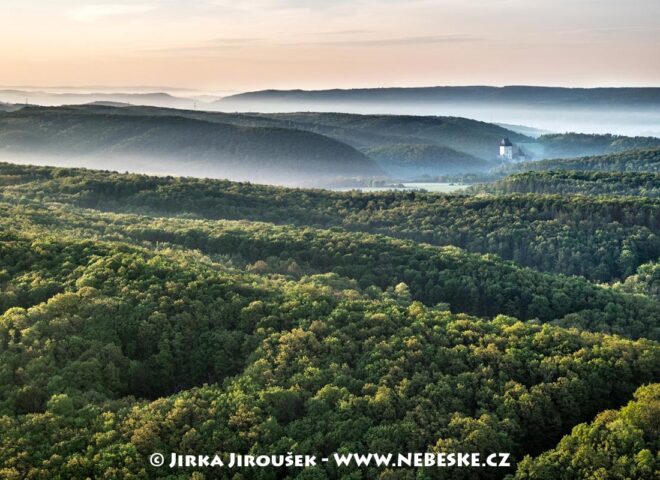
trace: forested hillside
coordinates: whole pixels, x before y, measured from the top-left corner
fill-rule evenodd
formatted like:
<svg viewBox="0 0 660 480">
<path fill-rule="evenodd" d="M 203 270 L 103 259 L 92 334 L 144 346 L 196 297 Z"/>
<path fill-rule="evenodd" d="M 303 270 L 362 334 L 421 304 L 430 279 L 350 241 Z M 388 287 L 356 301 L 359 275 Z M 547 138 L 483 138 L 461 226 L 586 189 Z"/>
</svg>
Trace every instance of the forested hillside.
<svg viewBox="0 0 660 480">
<path fill-rule="evenodd" d="M 656 197 L 660 196 L 660 173 L 614 172 L 605 172 L 570 170 L 558 170 L 556 171 L 531 171 L 512 175 L 493 183 L 480 185 L 472 188 L 473 192 L 485 192 L 495 194 L 529 193 L 546 194 L 618 195 L 624 195 Z"/>
<path fill-rule="evenodd" d="M 623 283 L 619 283 L 614 286 L 630 293 L 637 293 L 660 299 L 660 263 L 656 261 L 639 266 L 635 274 L 627 277 Z"/>
<path fill-rule="evenodd" d="M 261 279 L 222 268 L 202 257 L 165 249 L 155 253 L 115 243 L 11 237 L 5 239 L 11 249 L 3 258 L 23 260 L 37 254 L 53 271 L 68 270 L 78 277 L 66 290 L 29 309 L 11 308 L 0 318 L 2 369 L 8 381 L 2 394 L 3 428 L 0 456 L 6 478 L 61 475 L 71 477 L 159 476 L 166 472 L 148 467 L 143 458 L 154 451 L 207 451 L 219 443 L 229 449 L 254 453 L 288 451 L 328 454 L 336 450 L 377 451 L 421 450 L 468 451 L 484 448 L 480 439 L 489 438 L 487 448 L 519 455 L 541 453 L 577 422 L 586 420 L 600 410 L 623 403 L 637 384 L 651 380 L 660 363 L 654 344 L 519 323 L 505 316 L 489 322 L 412 303 L 404 286 L 388 294 L 365 297 L 339 277 L 309 277 L 298 282 Z M 178 394 L 149 402 L 134 402 L 126 394 L 152 400 L 170 392 Z M 480 478 L 497 478 L 503 472 L 484 469 Z M 334 476 L 351 471 L 330 468 L 317 471 Z M 216 382 L 240 371 L 239 375 L 221 385 Z M 541 424 L 545 435 L 535 434 Z M 288 476 L 302 473 L 290 468 Z"/>
<path fill-rule="evenodd" d="M 660 148 L 634 148 L 619 153 L 591 156 L 569 159 L 550 159 L 532 162 L 526 162 L 509 166 L 502 171 L 506 172 L 517 171 L 560 170 L 617 172 L 641 172 L 660 173 Z"/>
<path fill-rule="evenodd" d="M 660 461 L 657 455 L 660 450 L 660 384 L 653 384 L 641 388 L 635 392 L 635 399 L 619 411 L 606 411 L 599 414 L 593 422 L 576 426 L 570 435 L 564 437 L 555 449 L 549 451 L 534 459 L 527 458 L 521 463 L 515 479 L 555 480 L 565 478 L 594 478 L 651 480 L 657 478 L 657 474 L 660 469 Z"/>
<path fill-rule="evenodd" d="M 581 275 L 596 281 L 612 281 L 632 274 L 639 265 L 657 258 L 660 253 L 660 202 L 655 198 L 612 197 L 568 197 L 553 195 L 510 195 L 490 197 L 448 196 L 416 192 L 340 193 L 317 190 L 294 190 L 210 180 L 150 177 L 138 175 L 120 175 L 72 169 L 42 169 L 4 165 L 0 170 L 5 182 L 20 184 L 5 189 L 41 202 L 54 201 L 113 211 L 182 216 L 211 219 L 240 219 L 319 227 L 340 227 L 346 230 L 375 233 L 437 245 L 454 245 L 476 253 L 491 253 L 543 271 Z M 43 177 L 44 181 L 30 182 L 35 174 Z"/>
<path fill-rule="evenodd" d="M 443 146 L 424 144 L 394 144 L 375 147 L 363 151 L 367 156 L 375 160 L 377 164 L 393 177 L 418 178 L 425 176 L 433 176 L 462 173 L 479 172 L 486 171 L 494 166 L 494 163 Z"/>
<path fill-rule="evenodd" d="M 540 136 L 536 141 L 544 147 L 544 156 L 553 158 L 570 157 L 577 157 L 587 155 L 600 155 L 621 152 L 632 149 L 643 148 L 656 148 L 660 147 L 660 138 L 654 137 L 630 137 L 607 134 L 598 135 L 592 134 L 564 133 L 566 134 L 548 134 Z"/>
<path fill-rule="evenodd" d="M 164 116 L 177 116 L 209 122 L 228 124 L 244 127 L 276 128 L 308 131 L 328 137 L 362 150 L 396 144 L 422 144 L 446 147 L 484 159 L 490 160 L 497 156 L 499 142 L 505 136 L 516 142 L 535 142 L 532 138 L 494 124 L 465 118 L 436 116 L 380 115 L 362 115 L 339 113 L 326 113 L 310 112 L 269 114 L 259 113 L 228 113 L 129 106 L 120 109 L 100 106 L 79 106 L 74 108 L 79 111 L 105 115 Z"/>
<path fill-rule="evenodd" d="M 440 248 L 379 236 L 309 228 L 295 229 L 251 222 L 214 222 L 182 219 L 154 220 L 140 216 L 87 214 L 76 211 L 52 209 L 46 217 L 38 208 L 10 207 L 1 210 L 5 216 L 25 225 L 30 231 L 73 233 L 80 237 L 119 239 L 129 244 L 193 249 L 240 269 L 262 274 L 279 274 L 298 279 L 306 275 L 334 273 L 355 282 L 352 288 L 389 290 L 404 282 L 411 298 L 431 307 L 441 303 L 453 311 L 488 316 L 507 314 L 526 320 L 532 319 L 596 331 L 613 332 L 632 337 L 660 338 L 655 320 L 660 314 L 660 305 L 651 299 L 596 286 L 583 279 L 542 273 L 502 261 L 496 257 L 472 255 L 453 247 Z M 5 284 L 8 291 L 5 308 L 15 305 L 28 306 L 36 302 L 28 300 L 32 285 L 20 277 Z M 48 287 L 62 283 L 65 278 L 48 274 L 41 278 L 42 291 L 48 296 L 60 291 Z"/>
<path fill-rule="evenodd" d="M 227 123 L 211 122 L 172 115 L 125 115 L 122 108 L 111 108 L 112 113 L 99 113 L 110 107 L 83 108 L 78 107 L 43 108 L 39 107 L 26 107 L 14 112 L 0 115 L 0 152 L 27 155 L 29 159 L 40 156 L 52 161 L 59 158 L 59 162 L 74 165 L 91 166 L 102 165 L 117 169 L 158 173 L 193 174 L 276 183 L 314 182 L 329 177 L 378 176 L 384 174 L 374 162 L 350 146 L 318 134 L 298 130 L 267 127 L 238 127 Z"/>
<path fill-rule="evenodd" d="M 24 106 L 15 111 L 0 112 L 0 153 L 2 159 L 33 163 L 37 162 L 65 166 L 104 168 L 141 173 L 202 176 L 295 186 L 353 185 L 366 179 L 393 180 L 472 174 L 488 175 L 501 161 L 498 156 L 499 142 L 505 137 L 524 150 L 532 160 L 551 157 L 570 157 L 621 152 L 621 157 L 583 158 L 572 163 L 566 159 L 503 166 L 501 172 L 555 168 L 562 163 L 566 168 L 657 172 L 657 154 L 660 142 L 657 138 L 575 134 L 548 134 L 532 138 L 492 123 L 451 116 L 361 115 L 341 113 L 228 113 L 97 103 L 88 105 L 53 107 Z"/>
<path fill-rule="evenodd" d="M 643 196 L 514 194 L 448 196 L 419 192 L 347 193 L 274 187 L 224 181 L 0 164 L 0 477 L 9 479 L 90 478 L 110 479 L 185 478 L 418 479 L 422 475 L 450 479 L 579 478 L 586 472 L 626 468 L 642 477 L 653 471 L 658 432 L 653 431 L 654 388 L 643 385 L 660 382 L 660 301 L 657 296 L 660 214 L 658 199 Z M 510 452 L 511 468 L 449 468 L 436 471 L 406 468 L 340 467 L 328 462 L 312 468 L 286 467 L 241 470 L 151 467 L 147 458 L 154 452 L 330 455 L 334 452 Z M 574 475 L 557 476 L 571 456 L 579 459 Z M 609 446 L 608 437 L 628 441 Z"/>
<path fill-rule="evenodd" d="M 448 147 L 489 161 L 497 156 L 499 142 L 505 136 L 516 142 L 534 142 L 530 138 L 493 124 L 464 118 L 452 117 L 394 115 L 357 115 L 334 113 L 311 113 L 275 114 L 262 114 L 262 116 L 288 122 L 339 139 L 357 147 L 371 147 L 384 144 L 381 140 L 376 144 L 372 142 L 358 142 L 349 138 L 356 133 L 374 135 L 387 138 L 386 144 L 399 143 L 424 143 Z"/>
</svg>

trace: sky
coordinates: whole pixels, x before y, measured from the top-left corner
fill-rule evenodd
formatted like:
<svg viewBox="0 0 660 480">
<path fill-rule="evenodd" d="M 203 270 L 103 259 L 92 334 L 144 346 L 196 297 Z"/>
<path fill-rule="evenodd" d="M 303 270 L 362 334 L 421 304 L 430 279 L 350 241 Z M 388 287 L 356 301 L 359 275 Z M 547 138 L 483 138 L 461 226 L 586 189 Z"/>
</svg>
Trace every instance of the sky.
<svg viewBox="0 0 660 480">
<path fill-rule="evenodd" d="M 307 89 L 370 87 L 449 85 L 653 86 L 660 86 L 660 0 L 192 0 L 0 0 L 0 86 L 165 86 L 213 92 L 300 88 Z"/>
</svg>

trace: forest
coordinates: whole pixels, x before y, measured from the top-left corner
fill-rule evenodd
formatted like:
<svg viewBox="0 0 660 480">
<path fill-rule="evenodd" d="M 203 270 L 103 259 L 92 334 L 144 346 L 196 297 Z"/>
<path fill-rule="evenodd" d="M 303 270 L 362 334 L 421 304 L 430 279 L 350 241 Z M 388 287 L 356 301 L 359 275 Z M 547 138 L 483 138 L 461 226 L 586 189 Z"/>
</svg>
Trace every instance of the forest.
<svg viewBox="0 0 660 480">
<path fill-rule="evenodd" d="M 481 172 L 493 167 L 493 163 L 447 147 L 428 144 L 400 144 L 382 145 L 365 150 L 365 154 L 376 161 L 386 171 L 396 178 L 410 176 L 419 177 L 438 175 L 439 173 L 446 174 Z"/>
<path fill-rule="evenodd" d="M 554 171 L 529 171 L 509 176 L 496 182 L 476 186 L 473 191 L 500 194 L 525 193 L 557 194 L 608 195 L 623 195 L 656 197 L 660 195 L 660 173 L 652 173 L 624 172 L 626 173 L 571 170 L 558 170 Z"/>
<path fill-rule="evenodd" d="M 133 170 L 137 167 L 152 174 L 172 173 L 230 177 L 234 179 L 281 183 L 288 179 L 292 183 L 316 180 L 324 176 L 376 176 L 384 174 L 373 161 L 349 145 L 312 132 L 264 126 L 240 126 L 175 115 L 124 114 L 122 108 L 97 107 L 43 107 L 29 106 L 0 116 L 0 153 L 8 152 L 32 161 L 37 157 L 65 163 L 74 159 L 74 164 L 88 166 L 103 164 L 122 170 Z"/>
<path fill-rule="evenodd" d="M 549 159 L 510 165 L 503 169 L 504 174 L 517 171 L 555 170 L 578 171 L 623 172 L 639 172 L 660 173 L 660 148 L 656 147 L 638 147 L 614 153 L 608 153 L 600 155 L 582 156 L 567 159 L 563 158 Z"/>
<path fill-rule="evenodd" d="M 585 155 L 597 155 L 610 154 L 638 148 L 657 148 L 660 144 L 660 139 L 653 137 L 629 137 L 607 134 L 602 134 L 598 135 L 590 134 L 565 133 L 563 134 L 549 134 L 543 135 L 537 139 L 545 148 L 547 154 L 555 158 L 568 157 L 581 157 Z"/>
<path fill-rule="evenodd" d="M 217 180 L 1 163 L 0 178 L 0 477 L 10 479 L 90 478 L 379 479 L 654 479 L 660 470 L 658 424 L 660 368 L 660 268 L 660 205 L 657 173 L 617 168 L 522 172 L 454 195 L 394 191 L 370 193 L 288 188 Z M 263 454 L 357 452 L 510 452 L 513 467 L 432 469 L 320 466 L 230 470 L 155 468 L 146 460 L 152 452 L 217 452 Z M 652 149 L 611 155 L 625 163 L 655 158 Z"/>
<path fill-rule="evenodd" d="M 341 193 L 322 190 L 282 189 L 267 186 L 188 178 L 123 175 L 90 171 L 14 166 L 7 164 L 0 168 L 0 181 L 9 184 L 4 190 L 38 202 L 70 203 L 82 207 L 118 212 L 215 220 L 219 219 L 246 220 L 322 228 L 340 228 L 345 231 L 378 234 L 440 246 L 453 245 L 474 253 L 490 253 L 542 271 L 583 276 L 594 281 L 612 281 L 630 275 L 641 265 L 657 258 L 660 251 L 660 201 L 653 197 L 609 195 L 578 195 L 518 194 L 487 196 L 461 195 L 444 196 L 421 192 Z M 34 175 L 43 176 L 43 181 L 30 182 Z"/>
<path fill-rule="evenodd" d="M 610 171 L 613 165 L 624 171 L 656 172 L 660 140 L 655 137 L 613 135 L 609 134 L 547 133 L 538 135 L 524 127 L 502 125 L 458 117 L 308 112 L 288 113 L 235 113 L 163 108 L 100 101 L 89 104 L 52 107 L 29 105 L 0 112 L 0 161 L 95 168 L 163 175 L 207 177 L 298 187 L 350 187 L 375 181 L 386 184 L 430 179 L 445 176 L 502 176 L 524 169 L 552 168 L 553 162 L 572 162 L 565 168 Z M 504 138 L 509 139 L 527 162 L 511 164 L 499 156 L 499 143 Z"/>
</svg>

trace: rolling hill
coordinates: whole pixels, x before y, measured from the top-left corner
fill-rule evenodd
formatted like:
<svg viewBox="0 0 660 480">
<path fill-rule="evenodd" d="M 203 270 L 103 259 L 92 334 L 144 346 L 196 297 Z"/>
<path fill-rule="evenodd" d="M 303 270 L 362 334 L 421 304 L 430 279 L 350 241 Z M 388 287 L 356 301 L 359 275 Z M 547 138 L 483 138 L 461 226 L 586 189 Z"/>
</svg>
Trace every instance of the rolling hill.
<svg viewBox="0 0 660 480">
<path fill-rule="evenodd" d="M 538 129 L 558 132 L 571 131 L 586 133 L 615 133 L 625 135 L 643 135 L 660 136 L 660 88 L 567 88 L 524 86 L 491 87 L 483 86 L 458 87 L 386 88 L 311 91 L 295 90 L 286 91 L 270 90 L 245 93 L 226 97 L 210 105 L 208 109 L 219 109 L 225 111 L 246 111 L 279 112 L 308 111 L 345 112 L 367 114 L 400 114 L 458 116 L 498 123 L 524 125 Z"/>
<path fill-rule="evenodd" d="M 614 172 L 639 172 L 660 173 L 660 147 L 652 148 L 635 148 L 625 151 L 601 155 L 594 155 L 575 158 L 558 158 L 510 165 L 502 169 L 506 172 L 525 171 L 538 171 L 561 170 Z"/>
<path fill-rule="evenodd" d="M 498 146 L 501 139 L 508 136 L 513 143 L 535 143 L 534 139 L 490 123 L 455 117 L 396 115 L 361 115 L 334 113 L 295 113 L 291 114 L 265 114 L 269 118 L 289 122 L 299 128 L 309 129 L 338 139 L 359 148 L 368 148 L 396 143 L 422 143 L 443 146 L 487 160 L 495 158 L 498 154 Z M 385 139 L 374 141 L 365 139 L 369 136 L 377 136 Z"/>
<path fill-rule="evenodd" d="M 526 86 L 491 87 L 487 86 L 435 86 L 437 87 L 395 88 L 337 89 L 312 91 L 298 90 L 267 90 L 243 93 L 226 97 L 215 103 L 222 105 L 254 105 L 272 102 L 320 102 L 337 103 L 346 102 L 388 104 L 400 102 L 469 102 L 483 104 L 502 103 L 524 105 L 568 105 L 613 107 L 618 106 L 633 106 L 647 109 L 660 107 L 660 88 L 569 88 Z"/>
<path fill-rule="evenodd" d="M 414 192 L 345 193 L 320 190 L 285 189 L 270 186 L 243 184 L 219 180 L 123 175 L 74 169 L 39 168 L 0 164 L 0 177 L 6 196 L 18 191 L 18 197 L 45 203 L 67 203 L 81 207 L 154 216 L 180 216 L 191 218 L 244 220 L 381 234 L 439 246 L 454 245 L 476 253 L 492 253 L 538 270 L 581 276 L 600 282 L 617 280 L 634 273 L 639 265 L 658 258 L 660 254 L 660 202 L 657 198 L 577 197 L 554 195 L 451 196 Z M 376 254 L 372 271 L 381 264 Z M 433 289 L 434 284 L 422 282 L 422 287 Z M 391 278 L 391 269 L 385 268 L 386 278 Z"/>
<path fill-rule="evenodd" d="M 32 105 L 49 106 L 55 106 L 92 103 L 97 101 L 104 102 L 114 102 L 139 105 L 174 108 L 192 108 L 195 103 L 194 99 L 175 96 L 168 93 L 155 91 L 141 91 L 136 87 L 134 92 L 108 91 L 96 92 L 78 91 L 74 90 L 54 92 L 35 89 L 0 89 L 0 101 L 22 104 L 28 103 Z"/>
<path fill-rule="evenodd" d="M 21 154 L 34 158 L 56 158 L 68 165 L 93 166 L 143 172 L 207 176 L 272 183 L 322 182 L 326 177 L 378 176 L 383 174 L 374 162 L 350 146 L 315 133 L 283 128 L 238 126 L 219 122 L 211 122 L 179 116 L 122 114 L 125 108 L 112 108 L 112 113 L 100 113 L 93 108 L 59 108 L 27 107 L 15 112 L 0 115 L 0 148 L 4 153 Z"/>
<path fill-rule="evenodd" d="M 599 413 L 592 422 L 578 425 L 554 448 L 535 458 L 526 457 L 520 464 L 513 480 L 536 480 L 566 478 L 569 471 L 572 478 L 602 478 L 604 474 L 610 479 L 625 478 L 633 478 L 643 480 L 650 480 L 657 477 L 657 453 L 660 448 L 660 434 L 658 420 L 660 413 L 660 384 L 655 383 L 641 387 L 635 392 L 633 400 L 619 410 L 607 410 Z"/>
<path fill-rule="evenodd" d="M 460 173 L 482 172 L 492 167 L 493 163 L 484 160 L 468 154 L 443 146 L 424 144 L 394 144 L 375 147 L 365 150 L 365 154 L 376 161 L 380 167 L 395 177 L 412 178 L 417 178 L 425 176 L 435 176 Z"/>
<path fill-rule="evenodd" d="M 389 115 L 363 115 L 321 112 L 256 114 L 227 113 L 145 107 L 97 102 L 89 105 L 58 107 L 28 107 L 0 114 L 0 151 L 6 160 L 72 166 L 98 167 L 146 173 L 216 177 L 265 183 L 295 185 L 335 185 L 344 179 L 385 177 L 406 178 L 452 174 L 486 173 L 496 164 L 499 140 L 504 137 L 542 158 L 544 151 L 568 154 L 616 152 L 626 148 L 659 145 L 660 140 L 649 137 L 629 137 L 606 135 L 553 134 L 534 139 L 494 124 L 456 117 Z M 541 164 L 527 163 L 530 169 L 542 168 Z M 517 171 L 520 166 L 509 166 L 507 171 Z"/>
<path fill-rule="evenodd" d="M 599 155 L 620 152 L 627 150 L 638 148 L 649 148 L 660 147 L 660 138 L 652 137 L 631 137 L 607 134 L 602 135 L 590 134 L 564 133 L 566 134 L 548 134 L 540 136 L 537 141 L 543 148 L 544 158 L 576 157 L 588 155 Z"/>
<path fill-rule="evenodd" d="M 328 112 L 270 113 L 229 113 L 166 109 L 133 106 L 124 108 L 122 113 L 140 115 L 176 115 L 203 120 L 245 126 L 278 127 L 309 131 L 333 138 L 361 150 L 395 144 L 426 144 L 443 146 L 484 159 L 491 160 L 498 155 L 498 143 L 505 136 L 515 144 L 528 148 L 536 159 L 568 157 L 614 153 L 637 148 L 652 148 L 660 145 L 660 139 L 653 137 L 604 134 L 580 134 L 576 133 L 548 134 L 527 127 L 500 125 L 460 117 L 401 115 L 364 115 Z M 95 111 L 108 114 L 115 110 L 97 107 Z M 529 131 L 530 135 L 524 135 L 523 130 Z"/>
<path fill-rule="evenodd" d="M 516 143 L 535 143 L 534 139 L 494 124 L 456 117 L 421 116 L 405 115 L 364 115 L 322 112 L 277 113 L 273 114 L 257 113 L 232 113 L 186 110 L 180 110 L 134 106 L 117 109 L 100 105 L 73 107 L 74 108 L 105 115 L 175 116 L 246 127 L 274 127 L 287 129 L 308 131 L 329 137 L 347 144 L 361 150 L 399 143 L 440 145 L 485 159 L 491 159 L 497 155 L 499 142 L 504 136 Z"/>
<path fill-rule="evenodd" d="M 515 174 L 495 182 L 471 187 L 473 192 L 485 192 L 496 194 L 529 193 L 544 194 L 618 195 L 660 197 L 660 173 L 624 172 L 601 172 L 562 170 L 552 171 L 531 171 Z"/>
<path fill-rule="evenodd" d="M 588 474 L 604 465 L 652 479 L 656 393 L 643 385 L 660 380 L 659 304 L 654 292 L 655 264 L 643 256 L 657 258 L 658 202 L 647 198 L 520 195 L 492 198 L 431 195 L 418 192 L 342 193 L 189 178 L 158 177 L 76 169 L 0 164 L 0 477 L 9 478 L 202 478 L 208 472 L 194 466 L 175 471 L 148 463 L 153 452 L 215 452 L 219 444 L 227 451 L 264 455 L 294 452 L 330 456 L 335 452 L 470 452 L 483 449 L 511 453 L 509 468 L 443 469 L 451 478 L 500 479 L 517 472 L 519 479 L 557 478 L 557 466 L 571 465 Z M 353 478 L 356 468 L 322 464 L 308 469 L 281 466 L 268 470 L 244 469 L 244 478 Z M 546 271 L 559 265 L 603 271 L 611 259 L 635 282 L 612 286 Z M 467 252 L 453 245 L 469 239 L 470 249 L 509 252 L 515 261 Z M 402 466 L 393 478 L 415 478 L 420 471 Z M 383 468 L 363 467 L 363 478 L 381 478 Z M 532 268 L 524 267 L 532 250 L 541 253 Z M 636 401 L 614 413 L 629 401 L 637 389 Z"/>
<path fill-rule="evenodd" d="M 9 112 L 17 110 L 21 108 L 20 106 L 13 104 L 8 103 L 0 102 L 0 112 Z"/>
</svg>

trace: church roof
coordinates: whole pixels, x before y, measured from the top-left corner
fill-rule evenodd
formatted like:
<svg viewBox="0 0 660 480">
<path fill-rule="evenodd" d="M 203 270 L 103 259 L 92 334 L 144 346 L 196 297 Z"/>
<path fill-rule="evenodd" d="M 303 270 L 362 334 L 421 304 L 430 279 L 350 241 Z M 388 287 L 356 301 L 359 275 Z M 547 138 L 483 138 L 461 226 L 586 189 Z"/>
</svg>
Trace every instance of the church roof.
<svg viewBox="0 0 660 480">
<path fill-rule="evenodd" d="M 508 138 L 503 138 L 500 143 L 500 146 L 513 146 L 511 142 L 510 142 Z"/>
</svg>

